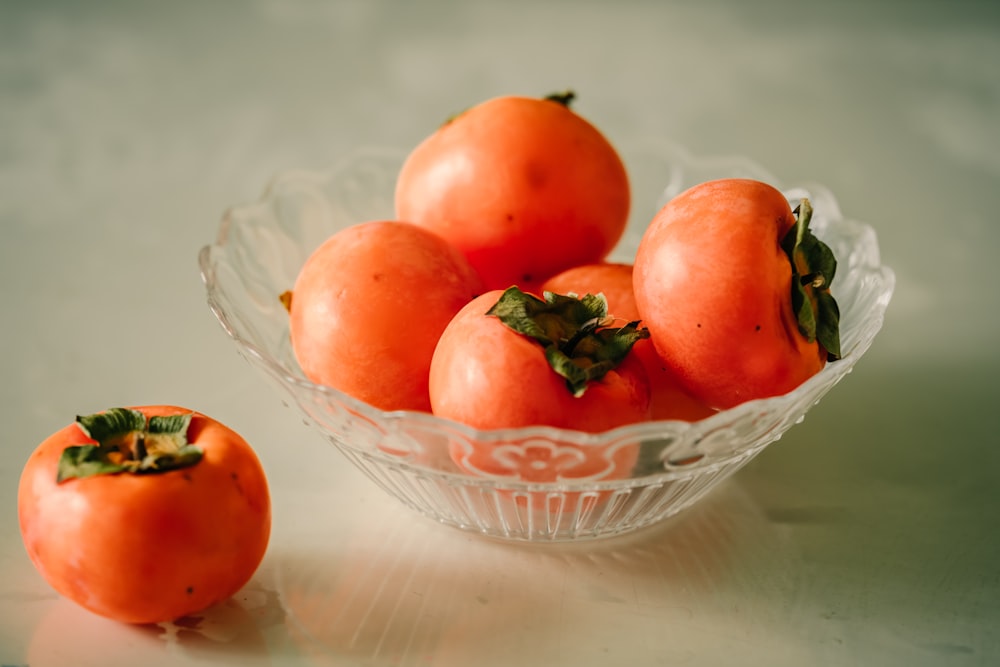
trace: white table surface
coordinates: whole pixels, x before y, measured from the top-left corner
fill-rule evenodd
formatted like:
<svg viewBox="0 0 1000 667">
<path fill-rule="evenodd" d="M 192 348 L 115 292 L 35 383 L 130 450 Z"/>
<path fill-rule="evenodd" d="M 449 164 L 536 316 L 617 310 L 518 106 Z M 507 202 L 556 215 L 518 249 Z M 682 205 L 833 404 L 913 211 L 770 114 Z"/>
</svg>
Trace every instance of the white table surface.
<svg viewBox="0 0 1000 667">
<path fill-rule="evenodd" d="M 1000 453 L 999 446 L 1000 302 L 996 268 L 1000 226 L 1000 5 L 994 2 L 567 2 L 116 2 L 0 2 L 0 479 L 0 666 L 139 665 L 546 665 L 993 665 L 1000 661 Z M 279 395 L 239 357 L 206 306 L 195 258 L 227 206 L 255 199 L 272 175 L 292 167 L 325 167 L 349 149 L 365 145 L 412 146 L 449 113 L 501 93 L 543 94 L 570 86 L 579 93 L 575 107 L 614 139 L 649 136 L 680 142 L 697 154 L 747 154 L 784 180 L 821 182 L 837 193 L 844 215 L 873 224 L 899 283 L 882 333 L 854 373 L 782 439 L 699 504 L 657 528 L 630 537 L 573 546 L 519 546 L 480 538 L 428 521 L 383 494 L 279 403 Z M 20 541 L 16 513 L 16 480 L 32 448 L 75 416 L 121 404 L 174 403 L 203 411 L 234 427 L 256 446 L 272 482 L 275 533 L 263 566 L 244 590 L 190 627 L 131 628 L 93 616 L 56 596 L 31 566 Z"/>
</svg>

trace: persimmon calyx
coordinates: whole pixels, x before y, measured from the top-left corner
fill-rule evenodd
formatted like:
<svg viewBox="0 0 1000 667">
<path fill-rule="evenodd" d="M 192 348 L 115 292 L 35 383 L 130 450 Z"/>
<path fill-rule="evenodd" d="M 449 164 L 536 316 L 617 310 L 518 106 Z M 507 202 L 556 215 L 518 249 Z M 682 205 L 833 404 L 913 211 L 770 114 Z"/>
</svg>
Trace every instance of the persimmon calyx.
<svg viewBox="0 0 1000 667">
<path fill-rule="evenodd" d="M 551 93 L 543 98 L 544 100 L 558 103 L 568 108 L 570 107 L 572 102 L 576 96 L 575 92 L 572 90 L 566 90 L 564 91 Z"/>
<path fill-rule="evenodd" d="M 831 249 L 814 235 L 809 228 L 812 212 L 811 203 L 804 197 L 794 211 L 796 222 L 783 239 L 781 244 L 790 261 L 792 270 L 791 298 L 800 333 L 810 342 L 817 341 L 827 353 L 827 360 L 832 361 L 841 358 L 839 326 L 840 318 L 839 307 L 829 288 L 836 274 L 837 262 Z"/>
<path fill-rule="evenodd" d="M 549 94 L 541 98 L 544 101 L 549 101 L 557 103 L 569 109 L 576 96 L 574 91 L 568 89 L 566 90 Z M 439 128 L 443 128 L 457 119 L 470 109 L 466 108 L 454 113 L 446 118 Z"/>
<path fill-rule="evenodd" d="M 201 449 L 187 442 L 187 433 L 192 417 L 191 413 L 176 415 L 147 417 L 141 411 L 125 408 L 113 408 L 101 413 L 77 417 L 76 424 L 83 434 L 97 443 L 69 446 L 62 452 L 57 469 L 57 484 L 75 478 L 84 478 L 96 475 L 121 473 L 146 474 L 163 472 L 191 466 L 201 460 L 203 453 Z"/>
<path fill-rule="evenodd" d="M 293 290 L 286 290 L 280 294 L 278 298 L 283 307 L 287 313 L 290 313 L 292 308 L 293 294 Z"/>
<path fill-rule="evenodd" d="M 485 315 L 497 317 L 507 327 L 538 342 L 543 347 L 545 357 L 552 369 L 566 381 L 567 389 L 576 397 L 582 396 L 590 382 L 599 380 L 621 363 L 636 342 L 649 337 L 648 329 L 639 326 L 638 320 L 621 326 L 616 326 L 614 318 L 609 316 L 606 298 L 602 294 L 577 297 L 545 291 L 544 299 L 525 293 L 515 286 L 507 289 Z"/>
</svg>

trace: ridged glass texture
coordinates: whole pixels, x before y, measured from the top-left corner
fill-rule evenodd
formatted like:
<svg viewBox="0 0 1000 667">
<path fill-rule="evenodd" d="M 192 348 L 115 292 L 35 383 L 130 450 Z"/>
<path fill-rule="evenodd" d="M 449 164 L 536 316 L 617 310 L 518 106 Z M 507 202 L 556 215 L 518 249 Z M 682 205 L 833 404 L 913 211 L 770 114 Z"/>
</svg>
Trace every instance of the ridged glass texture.
<svg viewBox="0 0 1000 667">
<path fill-rule="evenodd" d="M 532 541 L 565 541 L 613 536 L 654 524 L 686 508 L 757 455 L 792 426 L 857 364 L 880 329 L 896 282 L 893 272 L 881 264 L 876 234 L 869 225 L 843 219 L 833 194 L 819 185 L 783 185 L 757 164 L 742 158 L 696 158 L 675 146 L 651 143 L 623 154 L 632 176 L 634 207 L 629 229 L 611 259 L 630 262 L 647 223 L 660 204 L 693 184 L 714 178 L 736 176 L 757 178 L 781 187 L 793 205 L 807 195 L 815 209 L 811 228 L 833 249 L 840 262 L 832 290 L 841 307 L 842 358 L 787 395 L 743 404 L 696 423 L 644 422 L 597 435 L 543 427 L 482 432 L 423 413 L 381 411 L 333 389 L 309 382 L 299 369 L 289 343 L 287 316 L 278 296 L 292 287 L 297 273 L 312 250 L 338 229 L 364 220 L 392 218 L 395 175 L 404 157 L 396 151 L 364 150 L 326 171 L 293 171 L 277 177 L 257 202 L 227 211 L 214 243 L 201 249 L 199 261 L 209 306 L 242 355 L 291 398 L 308 422 L 378 486 L 418 512 L 455 527 L 501 538 Z M 477 472 L 455 464 L 485 447 L 493 454 L 494 473 Z M 586 461 L 586 475 L 573 470 Z"/>
</svg>

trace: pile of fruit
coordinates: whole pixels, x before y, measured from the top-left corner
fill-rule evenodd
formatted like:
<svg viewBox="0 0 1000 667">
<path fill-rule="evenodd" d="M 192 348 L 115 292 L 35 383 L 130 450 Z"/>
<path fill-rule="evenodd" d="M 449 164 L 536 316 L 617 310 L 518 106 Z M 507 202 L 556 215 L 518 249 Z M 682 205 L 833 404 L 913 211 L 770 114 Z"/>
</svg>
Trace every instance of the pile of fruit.
<svg viewBox="0 0 1000 667">
<path fill-rule="evenodd" d="M 425 411 L 481 429 L 547 425 L 595 433 L 649 419 L 697 420 L 749 400 L 787 393 L 839 356 L 838 309 L 829 289 L 837 265 L 830 249 L 809 231 L 810 205 L 805 199 L 794 211 L 782 193 L 769 184 L 747 179 L 722 179 L 699 184 L 669 201 L 650 221 L 632 265 L 606 261 L 624 232 L 630 208 L 630 182 L 620 154 L 598 129 L 570 108 L 571 92 L 542 98 L 506 96 L 485 101 L 452 117 L 411 151 L 397 176 L 394 220 L 363 221 L 336 233 L 311 254 L 284 300 L 289 312 L 292 348 L 308 379 L 340 390 L 381 409 Z"/>
<path fill-rule="evenodd" d="M 651 219 L 631 265 L 606 260 L 625 230 L 631 202 L 628 174 L 618 152 L 595 127 L 571 110 L 572 93 L 541 98 L 497 97 L 452 117 L 411 152 L 397 177 L 396 219 L 363 221 L 336 233 L 312 253 L 283 300 L 289 311 L 291 344 L 306 377 L 385 410 L 420 410 L 485 430 L 544 425 L 595 433 L 646 420 L 698 420 L 743 402 L 789 392 L 839 355 L 839 311 L 829 289 L 837 265 L 831 251 L 809 231 L 810 203 L 804 199 L 794 211 L 779 190 L 759 181 L 731 179 L 701 183 L 672 199 Z M 80 418 L 43 441 L 24 465 L 18 492 L 19 526 L 30 559 L 55 590 L 97 614 L 132 623 L 159 623 L 197 612 L 232 595 L 250 579 L 262 560 L 272 529 L 269 490 L 261 463 L 243 437 L 202 413 L 171 406 L 120 407 Z M 627 476 L 638 457 L 638 443 L 625 447 L 580 450 L 568 476 Z M 502 473 L 487 442 L 467 453 L 452 444 L 453 462 L 468 473 Z M 551 481 L 556 467 L 529 462 L 519 473 L 527 482 Z"/>
</svg>

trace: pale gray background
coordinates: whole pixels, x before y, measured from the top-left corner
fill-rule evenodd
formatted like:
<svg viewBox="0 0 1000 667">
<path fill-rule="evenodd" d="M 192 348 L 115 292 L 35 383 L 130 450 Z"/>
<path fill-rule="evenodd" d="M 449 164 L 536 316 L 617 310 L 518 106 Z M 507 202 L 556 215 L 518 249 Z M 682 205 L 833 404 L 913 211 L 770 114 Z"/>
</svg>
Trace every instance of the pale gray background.
<svg viewBox="0 0 1000 667">
<path fill-rule="evenodd" d="M 0 665 L 234 664 L 273 665 L 991 665 L 1000 659 L 1000 493 L 998 485 L 1000 314 L 995 259 L 1000 240 L 1000 4 L 993 2 L 482 1 L 464 2 L 0 2 L 0 424 Z M 226 207 L 256 198 L 272 175 L 292 167 L 323 167 L 360 145 L 412 146 L 450 113 L 496 94 L 544 94 L 570 86 L 578 92 L 575 107 L 615 141 L 661 136 L 697 153 L 749 155 L 784 180 L 821 182 L 837 193 L 844 215 L 873 224 L 899 284 L 883 332 L 857 370 L 799 425 L 709 499 L 643 539 L 564 550 L 522 549 L 481 540 L 431 524 L 398 508 L 324 446 L 237 355 L 206 307 L 195 260 Z M 139 631 L 99 620 L 56 598 L 33 570 L 20 544 L 16 515 L 16 477 L 33 446 L 77 415 L 119 404 L 178 403 L 216 416 L 252 440 L 266 464 L 275 496 L 275 539 L 260 574 L 221 616 L 198 630 Z"/>
</svg>

